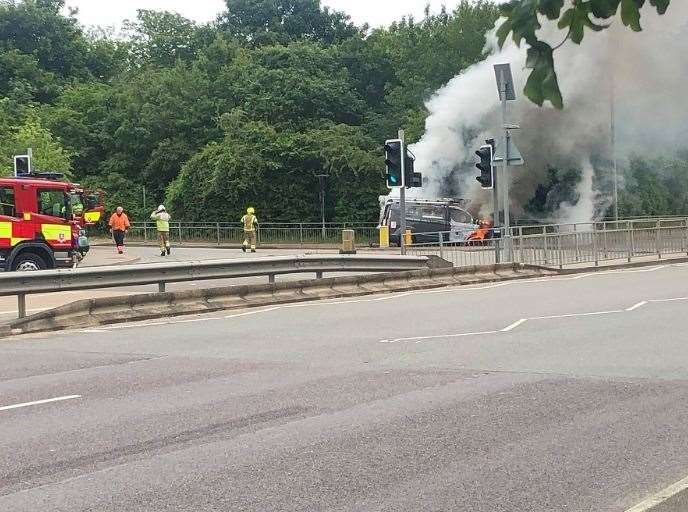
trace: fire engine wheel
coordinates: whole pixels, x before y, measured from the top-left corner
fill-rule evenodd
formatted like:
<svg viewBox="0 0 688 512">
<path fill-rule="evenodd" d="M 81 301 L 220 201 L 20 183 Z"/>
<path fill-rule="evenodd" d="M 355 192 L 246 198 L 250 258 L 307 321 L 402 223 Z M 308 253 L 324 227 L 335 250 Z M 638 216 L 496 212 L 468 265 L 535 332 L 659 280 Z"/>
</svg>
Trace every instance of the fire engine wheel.
<svg viewBox="0 0 688 512">
<path fill-rule="evenodd" d="M 39 256 L 35 254 L 31 253 L 25 253 L 19 255 L 16 259 L 13 264 L 13 270 L 18 271 L 34 271 L 43 270 L 47 268 L 45 261 Z"/>
</svg>

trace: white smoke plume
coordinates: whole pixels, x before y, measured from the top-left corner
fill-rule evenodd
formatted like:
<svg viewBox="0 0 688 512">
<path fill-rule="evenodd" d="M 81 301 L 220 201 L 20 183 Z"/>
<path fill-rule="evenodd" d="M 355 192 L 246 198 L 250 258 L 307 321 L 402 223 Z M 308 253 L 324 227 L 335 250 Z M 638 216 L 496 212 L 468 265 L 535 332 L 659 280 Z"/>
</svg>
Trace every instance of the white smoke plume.
<svg viewBox="0 0 688 512">
<path fill-rule="evenodd" d="M 647 155 L 669 148 L 679 149 L 688 135 L 688 96 L 683 92 L 688 72 L 684 57 L 688 54 L 688 2 L 674 0 L 666 14 L 660 17 L 649 5 L 642 12 L 643 33 L 633 33 L 616 18 L 611 28 L 601 33 L 588 32 L 580 47 L 568 41 L 555 52 L 555 63 L 565 104 L 564 111 L 533 105 L 522 93 L 528 71 L 524 68 L 526 50 L 508 42 L 502 51 L 497 49 L 494 33 L 488 34 L 488 57 L 451 80 L 426 103 L 429 113 L 423 138 L 411 148 L 417 158 L 416 169 L 425 175 L 424 189 L 412 189 L 412 194 L 430 198 L 451 196 L 470 199 L 474 210 L 486 214 L 492 211 L 491 194 L 481 190 L 475 179 L 476 173 L 474 151 L 488 138 L 500 139 L 501 115 L 493 67 L 497 63 L 511 63 L 518 99 L 510 103 L 510 122 L 521 124 L 521 130 L 511 132 L 526 161 L 525 167 L 511 167 L 511 208 L 516 216 L 523 215 L 523 209 L 540 184 L 545 183 L 549 168 L 576 169 L 581 173 L 576 203 L 562 203 L 554 217 L 546 220 L 587 222 L 603 214 L 611 202 L 610 177 L 613 158 L 611 120 L 612 97 L 615 108 L 616 159 L 621 162 L 632 154 Z M 541 36 L 552 44 L 558 44 L 565 34 L 550 25 L 543 28 Z"/>
</svg>

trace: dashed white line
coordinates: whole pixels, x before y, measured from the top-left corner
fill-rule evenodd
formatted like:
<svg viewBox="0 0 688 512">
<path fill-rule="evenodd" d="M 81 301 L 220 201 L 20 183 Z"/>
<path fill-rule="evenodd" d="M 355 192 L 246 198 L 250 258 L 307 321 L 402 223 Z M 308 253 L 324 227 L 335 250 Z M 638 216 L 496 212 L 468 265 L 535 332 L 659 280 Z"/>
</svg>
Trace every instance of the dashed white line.
<svg viewBox="0 0 688 512">
<path fill-rule="evenodd" d="M 450 334 L 427 336 L 410 337 L 406 338 L 400 338 L 388 340 L 380 340 L 379 343 L 395 343 L 412 342 L 421 343 L 424 341 L 433 339 L 454 338 L 460 337 L 477 336 L 484 335 L 495 334 L 499 331 L 484 331 L 480 332 L 460 333 L 454 334 Z"/>
<path fill-rule="evenodd" d="M 642 301 L 626 309 L 627 313 L 628 312 L 634 311 L 648 304 L 648 302 L 646 301 Z"/>
<path fill-rule="evenodd" d="M 638 504 L 626 510 L 625 512 L 648 512 L 655 507 L 665 502 L 669 499 L 683 491 L 688 489 L 688 477 L 680 481 L 673 484 Z"/>
<path fill-rule="evenodd" d="M 582 313 L 578 313 L 558 315 L 554 315 L 537 317 L 529 318 L 529 320 L 544 320 L 555 319 L 568 318 L 581 317 L 596 316 L 614 314 L 623 313 L 623 310 L 611 310 L 609 311 L 590 312 Z"/>
<path fill-rule="evenodd" d="M 501 332 L 508 332 L 514 329 L 528 321 L 528 319 L 527 318 L 523 318 L 511 324 L 503 329 L 501 329 Z"/>
<path fill-rule="evenodd" d="M 0 407 L 0 411 L 4 411 L 22 408 L 50 403 L 82 398 L 82 395 L 68 395 L 70 396 L 65 396 L 35 401 L 5 406 Z"/>
</svg>

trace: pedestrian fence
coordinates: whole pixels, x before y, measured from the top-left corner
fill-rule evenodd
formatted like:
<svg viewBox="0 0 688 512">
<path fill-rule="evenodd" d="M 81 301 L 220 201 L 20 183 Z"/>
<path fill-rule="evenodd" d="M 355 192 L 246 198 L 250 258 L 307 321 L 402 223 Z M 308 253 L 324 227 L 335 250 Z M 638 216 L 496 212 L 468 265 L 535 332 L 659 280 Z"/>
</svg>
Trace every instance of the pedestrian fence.
<svg viewBox="0 0 688 512">
<path fill-rule="evenodd" d="M 598 264 L 605 261 L 632 261 L 639 258 L 653 258 L 660 259 L 665 256 L 682 254 L 688 256 L 688 219 L 672 219 L 663 220 L 621 221 L 617 222 L 521 227 L 512 228 L 506 237 L 497 230 L 492 230 L 484 241 L 448 243 L 449 233 L 424 233 L 423 240 L 434 236 L 438 242 L 413 243 L 407 247 L 407 254 L 418 256 L 436 255 L 452 263 L 456 267 L 502 263 L 514 263 L 538 265 L 561 268 L 585 264 Z"/>
<path fill-rule="evenodd" d="M 320 244 L 340 244 L 342 240 L 342 230 L 347 229 L 354 230 L 357 244 L 362 245 L 376 244 L 379 239 L 377 224 L 373 223 L 328 223 L 324 224 L 310 223 L 265 223 L 260 225 L 257 234 L 259 244 L 268 245 L 293 245 L 304 246 Z M 170 222 L 170 237 L 172 242 L 176 244 L 210 243 L 218 246 L 242 244 L 244 237 L 244 233 L 242 225 L 238 223 L 192 223 Z M 157 238 L 155 222 L 133 222 L 128 234 L 128 241 L 153 241 Z"/>
</svg>

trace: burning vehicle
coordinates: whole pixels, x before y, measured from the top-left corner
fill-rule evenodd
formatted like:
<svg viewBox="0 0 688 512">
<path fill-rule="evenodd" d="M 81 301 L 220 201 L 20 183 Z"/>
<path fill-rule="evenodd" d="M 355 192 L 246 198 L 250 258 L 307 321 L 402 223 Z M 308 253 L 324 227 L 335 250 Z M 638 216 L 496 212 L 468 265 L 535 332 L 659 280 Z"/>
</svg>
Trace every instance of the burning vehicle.
<svg viewBox="0 0 688 512">
<path fill-rule="evenodd" d="M 432 200 L 410 199 L 406 201 L 406 228 L 411 231 L 413 243 L 429 243 L 438 242 L 438 233 L 443 232 L 443 241 L 457 243 L 464 243 L 468 241 L 470 236 L 480 227 L 475 221 L 472 215 L 464 208 L 465 202 L 461 200 L 445 199 Z M 381 207 L 379 225 L 389 227 L 389 234 L 390 244 L 400 245 L 401 240 L 400 209 L 400 202 L 398 198 L 390 198 L 382 196 L 380 200 Z"/>
</svg>

